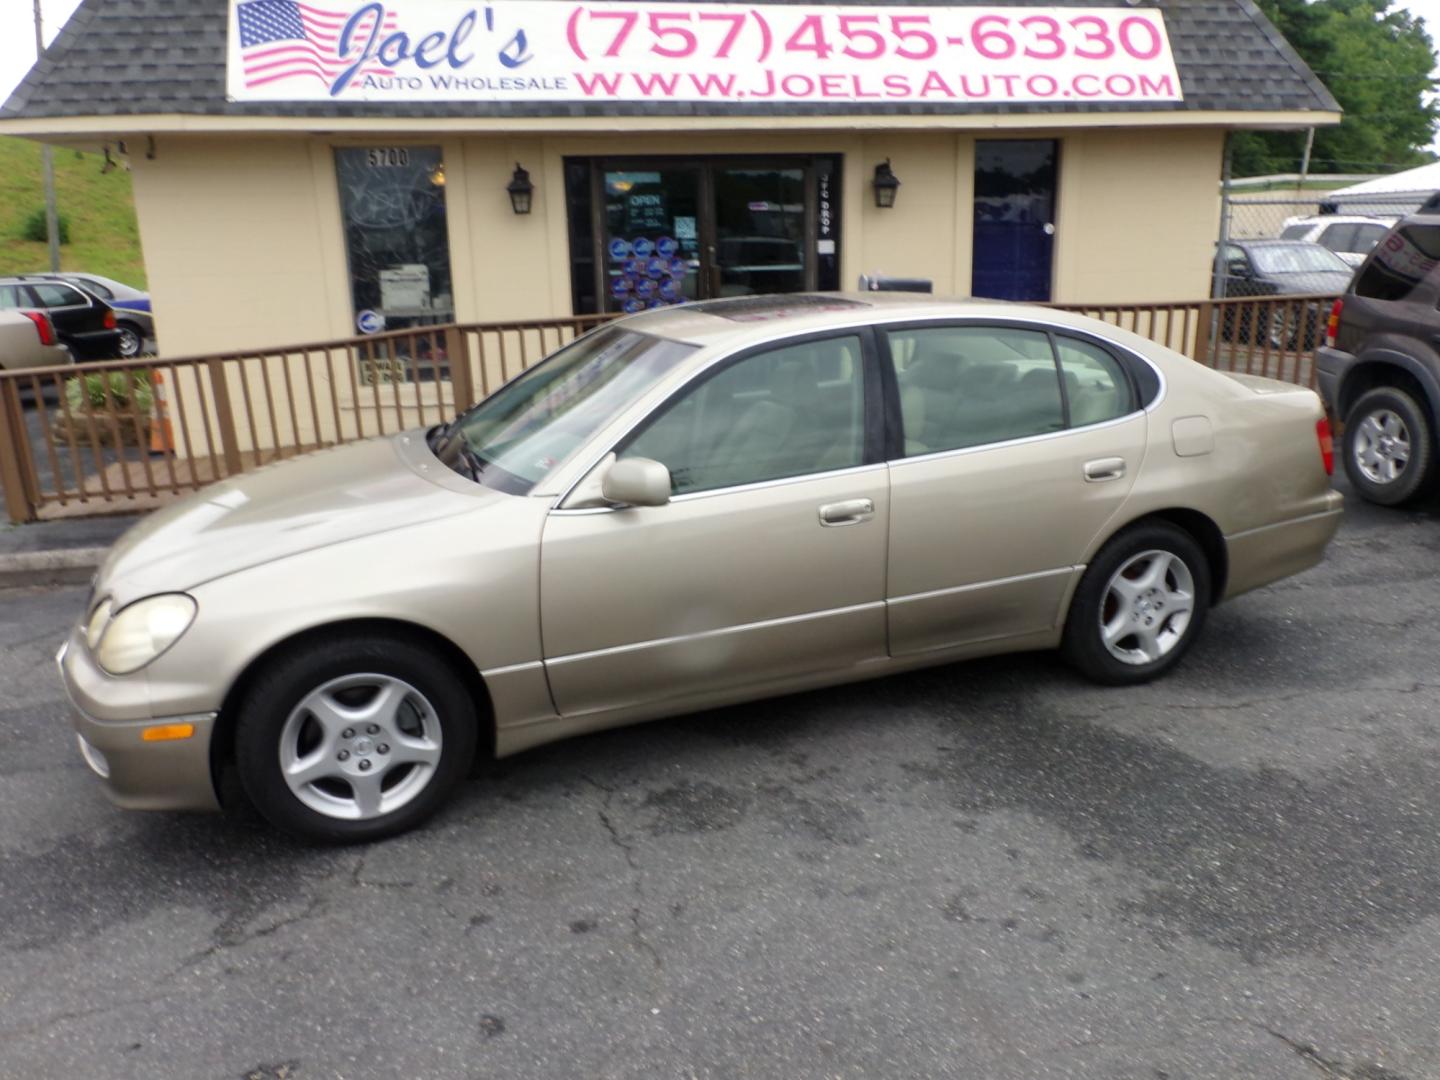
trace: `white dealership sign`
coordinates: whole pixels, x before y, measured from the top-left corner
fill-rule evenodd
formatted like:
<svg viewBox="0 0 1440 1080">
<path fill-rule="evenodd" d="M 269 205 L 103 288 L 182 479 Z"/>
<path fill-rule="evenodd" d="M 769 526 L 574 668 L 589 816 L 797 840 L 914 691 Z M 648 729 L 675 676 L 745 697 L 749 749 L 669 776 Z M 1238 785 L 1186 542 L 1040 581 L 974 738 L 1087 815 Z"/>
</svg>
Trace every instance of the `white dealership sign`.
<svg viewBox="0 0 1440 1080">
<path fill-rule="evenodd" d="M 757 5 L 496 0 L 483 6 L 461 0 L 230 0 L 228 91 L 231 101 L 447 102 L 653 102 L 895 104 L 1174 102 L 1183 97 L 1162 13 L 1150 8 L 1031 8 Z"/>
</svg>

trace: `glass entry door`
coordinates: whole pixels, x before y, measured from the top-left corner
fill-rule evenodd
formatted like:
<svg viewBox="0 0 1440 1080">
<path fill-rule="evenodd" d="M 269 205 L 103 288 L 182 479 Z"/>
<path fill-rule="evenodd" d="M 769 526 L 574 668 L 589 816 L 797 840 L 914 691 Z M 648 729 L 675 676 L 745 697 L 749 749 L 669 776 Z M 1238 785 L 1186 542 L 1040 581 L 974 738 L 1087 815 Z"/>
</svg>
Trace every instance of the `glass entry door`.
<svg viewBox="0 0 1440 1080">
<path fill-rule="evenodd" d="M 596 287 L 602 310 L 627 313 L 700 299 L 801 291 L 817 289 L 817 261 L 816 161 L 803 159 L 641 159 L 595 161 L 591 194 L 595 209 L 594 250 L 599 254 Z M 593 246 L 589 237 L 577 245 L 575 223 L 572 219 L 572 248 Z M 828 194 L 824 220 L 832 222 L 836 207 Z M 827 178 L 833 177 L 833 165 L 821 160 Z M 571 216 L 584 204 L 572 196 Z"/>
<path fill-rule="evenodd" d="M 804 291 L 807 287 L 805 169 L 757 166 L 725 166 L 714 170 L 715 225 L 714 268 L 714 295 L 721 297 Z"/>
<path fill-rule="evenodd" d="M 1051 298 L 1058 146 L 1055 140 L 981 140 L 976 142 L 972 279 L 971 294 L 977 297 L 1023 301 L 1047 301 Z"/>
</svg>

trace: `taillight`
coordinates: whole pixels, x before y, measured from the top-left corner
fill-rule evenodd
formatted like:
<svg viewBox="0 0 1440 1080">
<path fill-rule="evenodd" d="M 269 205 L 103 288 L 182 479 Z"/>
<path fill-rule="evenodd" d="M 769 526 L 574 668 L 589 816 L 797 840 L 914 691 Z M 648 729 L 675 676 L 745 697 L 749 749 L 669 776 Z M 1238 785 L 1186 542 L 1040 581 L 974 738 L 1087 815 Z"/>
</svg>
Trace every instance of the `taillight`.
<svg viewBox="0 0 1440 1080">
<path fill-rule="evenodd" d="M 1328 418 L 1321 418 L 1316 423 L 1316 433 L 1323 465 L 1327 476 L 1333 476 L 1334 464 L 1334 445 L 1332 432 Z"/>
<path fill-rule="evenodd" d="M 42 346 L 52 346 L 56 344 L 56 340 L 52 324 L 47 316 L 41 312 L 31 311 L 22 312 L 35 326 Z"/>
<path fill-rule="evenodd" d="M 1327 323 L 1325 338 L 1325 346 L 1334 348 L 1336 341 L 1340 319 L 1344 304 L 1343 298 L 1337 298 L 1333 303 Z"/>
<path fill-rule="evenodd" d="M 115 329 L 117 325 L 116 315 L 113 309 L 107 308 L 104 314 L 104 320 L 103 324 L 105 329 Z"/>
</svg>

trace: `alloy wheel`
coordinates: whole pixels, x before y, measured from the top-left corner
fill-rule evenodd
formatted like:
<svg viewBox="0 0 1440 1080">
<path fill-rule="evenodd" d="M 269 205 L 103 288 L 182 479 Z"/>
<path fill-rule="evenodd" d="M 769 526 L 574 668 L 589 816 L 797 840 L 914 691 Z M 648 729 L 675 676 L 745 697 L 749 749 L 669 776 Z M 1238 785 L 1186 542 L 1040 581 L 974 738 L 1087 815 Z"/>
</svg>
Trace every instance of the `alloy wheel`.
<svg viewBox="0 0 1440 1080">
<path fill-rule="evenodd" d="M 1154 663 L 1170 653 L 1184 639 L 1195 605 L 1195 586 L 1191 571 L 1183 559 L 1171 552 L 1157 549 L 1138 553 L 1123 563 L 1107 584 L 1100 612 L 1101 638 L 1110 655 L 1127 664 L 1140 665 Z"/>
<path fill-rule="evenodd" d="M 437 713 L 427 698 L 411 685 L 390 675 L 357 674 L 329 681 L 307 694 L 290 714 L 281 733 L 279 755 L 282 775 L 291 792 L 307 807 L 327 817 L 344 820 L 372 820 L 393 813 L 417 798 L 433 779 L 442 756 L 442 729 Z"/>
<path fill-rule="evenodd" d="M 128 359 L 139 355 L 143 348 L 143 341 L 139 333 L 128 326 L 121 326 L 118 344 L 118 350 L 120 357 Z"/>
<path fill-rule="evenodd" d="M 1354 460 L 1362 474 L 1374 484 L 1389 484 L 1394 482 L 1401 476 L 1411 459 L 1411 435 L 1403 419 L 1393 410 L 1382 408 L 1370 413 L 1360 422 L 1353 448 Z"/>
</svg>

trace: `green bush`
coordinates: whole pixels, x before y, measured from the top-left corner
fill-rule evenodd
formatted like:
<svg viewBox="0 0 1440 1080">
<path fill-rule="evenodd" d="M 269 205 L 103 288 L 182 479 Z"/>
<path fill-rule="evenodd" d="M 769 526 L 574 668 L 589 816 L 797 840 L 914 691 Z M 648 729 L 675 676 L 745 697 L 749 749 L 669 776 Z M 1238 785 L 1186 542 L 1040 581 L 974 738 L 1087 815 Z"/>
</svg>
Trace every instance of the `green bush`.
<svg viewBox="0 0 1440 1080">
<path fill-rule="evenodd" d="M 33 212 L 24 222 L 22 235 L 25 240 L 42 243 L 48 243 L 48 227 L 46 211 L 42 208 Z M 61 213 L 58 217 L 58 227 L 60 243 L 67 246 L 70 242 L 70 231 L 68 218 Z"/>
<path fill-rule="evenodd" d="M 68 379 L 65 385 L 67 404 L 72 412 L 107 410 L 107 399 L 118 412 L 132 408 L 147 415 L 153 407 L 153 391 L 149 371 L 113 371 L 102 373 L 93 373 Z"/>
</svg>

